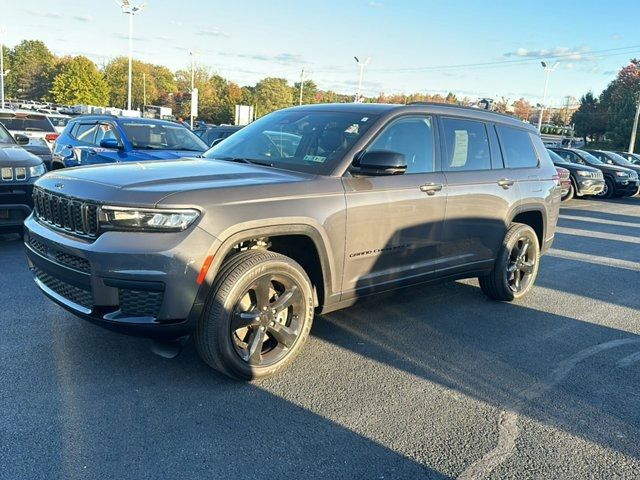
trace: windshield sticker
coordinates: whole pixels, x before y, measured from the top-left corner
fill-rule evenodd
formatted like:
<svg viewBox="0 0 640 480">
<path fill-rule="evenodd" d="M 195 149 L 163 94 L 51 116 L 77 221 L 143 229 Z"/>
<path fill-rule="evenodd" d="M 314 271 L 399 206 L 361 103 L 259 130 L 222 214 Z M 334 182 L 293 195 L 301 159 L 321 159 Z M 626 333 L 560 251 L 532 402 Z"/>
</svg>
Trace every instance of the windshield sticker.
<svg viewBox="0 0 640 480">
<path fill-rule="evenodd" d="M 303 159 L 305 161 L 320 163 L 324 163 L 326 159 L 327 158 L 323 156 L 309 155 L 305 155 Z"/>
<path fill-rule="evenodd" d="M 350 134 L 358 134 L 359 130 L 359 125 L 357 124 L 352 124 L 352 125 L 348 127 L 345 131 L 345 133 Z"/>
<path fill-rule="evenodd" d="M 361 122 L 366 122 L 368 121 L 368 117 L 363 117 L 361 120 Z"/>
</svg>

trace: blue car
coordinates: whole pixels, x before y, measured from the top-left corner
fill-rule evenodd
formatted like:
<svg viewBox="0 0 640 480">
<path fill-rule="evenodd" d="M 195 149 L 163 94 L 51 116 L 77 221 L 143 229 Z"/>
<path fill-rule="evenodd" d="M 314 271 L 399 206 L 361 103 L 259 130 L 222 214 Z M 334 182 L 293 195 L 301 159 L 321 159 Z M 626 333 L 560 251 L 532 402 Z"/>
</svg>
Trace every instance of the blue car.
<svg viewBox="0 0 640 480">
<path fill-rule="evenodd" d="M 133 161 L 166 160 L 188 157 L 198 156 L 208 148 L 207 144 L 182 125 L 168 121 L 140 118 L 120 117 L 109 115 L 82 115 L 71 120 L 57 139 L 54 146 L 51 164 L 46 166 L 51 170 L 86 165 Z"/>
</svg>

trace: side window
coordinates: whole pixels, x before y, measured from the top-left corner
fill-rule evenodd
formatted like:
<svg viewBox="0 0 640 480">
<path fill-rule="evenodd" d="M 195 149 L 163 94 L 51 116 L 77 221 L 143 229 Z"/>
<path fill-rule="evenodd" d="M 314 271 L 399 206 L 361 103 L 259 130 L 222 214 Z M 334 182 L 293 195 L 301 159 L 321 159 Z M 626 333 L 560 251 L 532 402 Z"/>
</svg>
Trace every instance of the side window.
<svg viewBox="0 0 640 480">
<path fill-rule="evenodd" d="M 484 123 L 475 121 L 447 118 L 442 119 L 444 146 L 444 154 L 445 156 L 444 167 L 446 171 L 466 171 L 487 170 L 491 170 L 491 158 L 487 131 Z"/>
<path fill-rule="evenodd" d="M 434 171 L 434 145 L 433 122 L 432 117 L 408 117 L 395 121 L 382 132 L 366 150 L 372 151 L 377 150 L 385 150 L 404 154 L 407 165 L 406 173 L 430 173 Z"/>
<path fill-rule="evenodd" d="M 506 168 L 530 168 L 537 167 L 539 162 L 535 150 L 528 132 L 520 129 L 503 126 L 496 126 L 501 144 Z"/>
<path fill-rule="evenodd" d="M 118 140 L 118 138 L 113 125 L 106 123 L 98 124 L 95 138 L 94 142 L 96 145 L 100 145 L 100 142 L 104 139 L 113 139 Z"/>
<path fill-rule="evenodd" d="M 584 164 L 585 162 L 576 154 L 572 152 L 564 151 L 560 155 L 567 160 L 573 163 L 580 164 Z"/>
<path fill-rule="evenodd" d="M 93 143 L 94 136 L 98 125 L 94 124 L 79 124 L 77 128 L 74 131 L 74 137 L 78 140 L 87 143 Z"/>
</svg>

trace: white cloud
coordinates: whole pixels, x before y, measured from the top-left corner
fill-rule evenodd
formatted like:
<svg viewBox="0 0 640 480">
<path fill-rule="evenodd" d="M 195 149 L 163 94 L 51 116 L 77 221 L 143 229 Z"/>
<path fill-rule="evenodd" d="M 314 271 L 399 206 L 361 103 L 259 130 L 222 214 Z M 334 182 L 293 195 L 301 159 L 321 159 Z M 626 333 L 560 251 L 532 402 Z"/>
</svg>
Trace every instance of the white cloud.
<svg viewBox="0 0 640 480">
<path fill-rule="evenodd" d="M 581 46 L 572 48 L 564 47 L 557 47 L 546 49 L 531 50 L 521 47 L 513 51 L 505 53 L 504 56 L 511 57 L 546 59 L 550 58 L 555 59 L 566 60 L 574 62 L 592 61 L 596 60 L 594 56 L 590 54 L 591 48 L 587 46 Z"/>
<path fill-rule="evenodd" d="M 206 36 L 219 37 L 226 37 L 230 36 L 226 33 L 222 31 L 217 28 L 205 28 L 207 29 L 202 29 L 197 32 L 198 35 Z"/>
<path fill-rule="evenodd" d="M 94 19 L 93 18 L 91 15 L 83 14 L 77 14 L 79 15 L 74 15 L 72 18 L 75 20 L 82 22 L 90 22 Z"/>
<path fill-rule="evenodd" d="M 25 12 L 29 15 L 37 17 L 48 18 L 52 18 L 57 19 L 62 17 L 60 13 L 54 12 L 50 12 L 38 10 L 30 9 L 24 9 Z"/>
</svg>

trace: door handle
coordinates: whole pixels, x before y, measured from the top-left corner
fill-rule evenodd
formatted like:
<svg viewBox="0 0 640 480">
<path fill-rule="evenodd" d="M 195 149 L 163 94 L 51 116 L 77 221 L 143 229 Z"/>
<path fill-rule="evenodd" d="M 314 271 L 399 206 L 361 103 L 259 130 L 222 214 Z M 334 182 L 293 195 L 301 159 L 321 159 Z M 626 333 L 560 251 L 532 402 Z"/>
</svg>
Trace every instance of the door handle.
<svg viewBox="0 0 640 480">
<path fill-rule="evenodd" d="M 419 187 L 421 191 L 426 193 L 429 195 L 434 195 L 437 191 L 441 191 L 443 187 L 443 185 L 442 184 L 432 183 L 428 183 L 424 184 L 419 186 L 421 187 Z"/>
<path fill-rule="evenodd" d="M 501 179 L 497 182 L 499 186 L 500 186 L 505 190 L 508 189 L 515 184 L 514 180 L 513 180 L 505 178 Z"/>
</svg>

